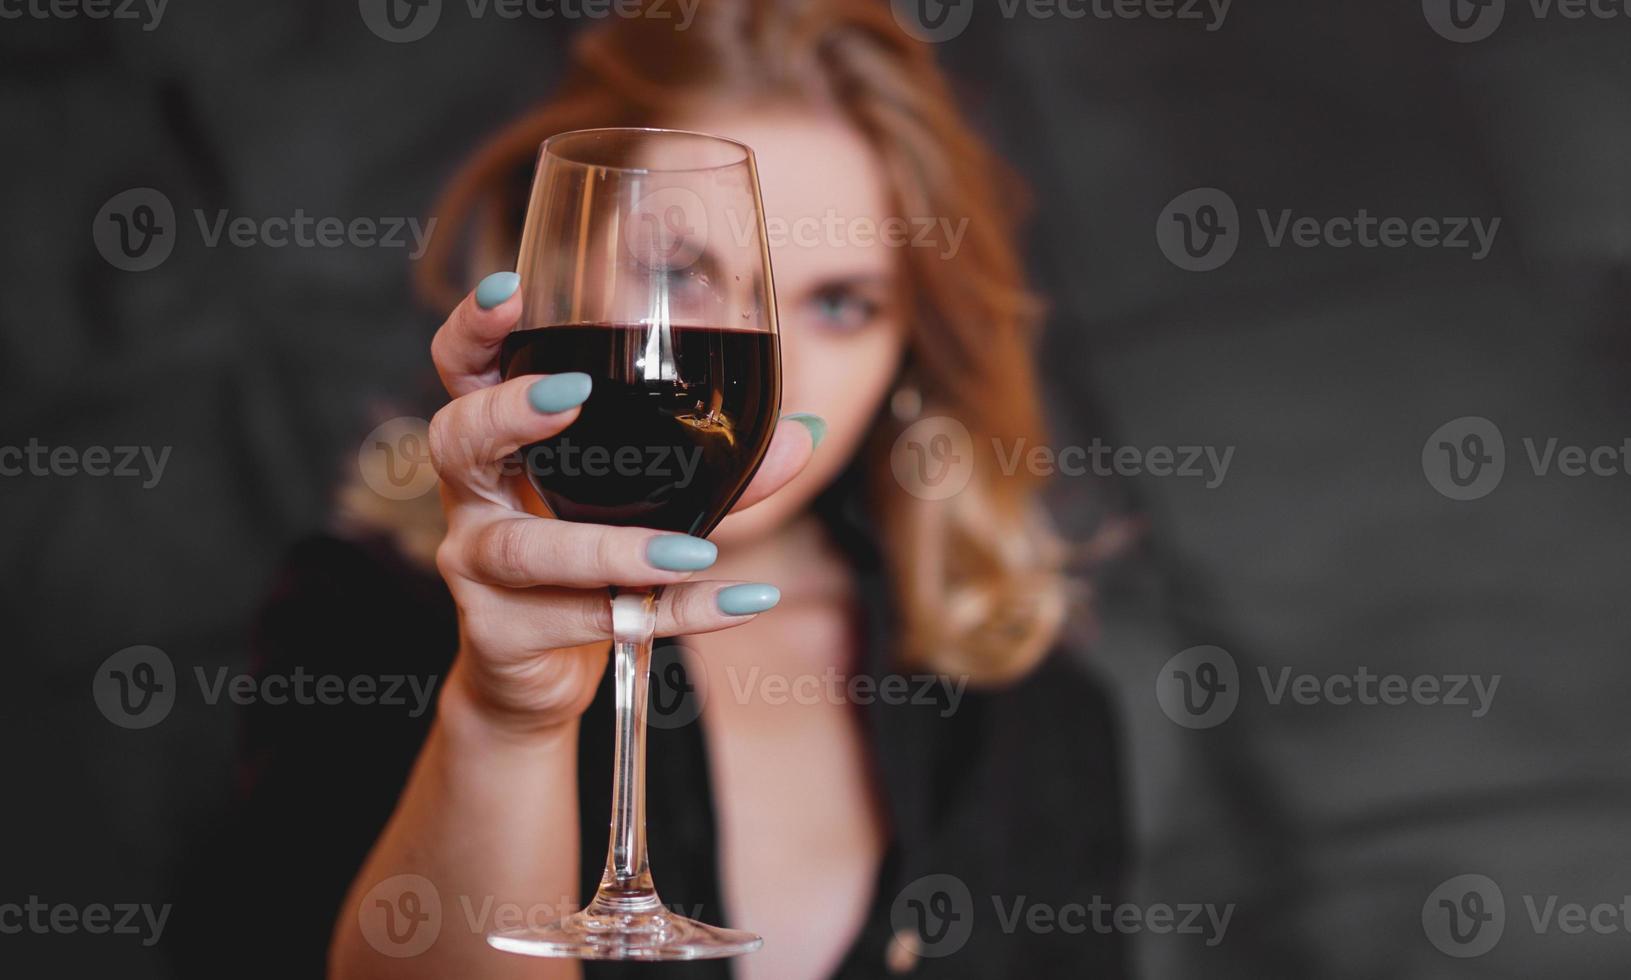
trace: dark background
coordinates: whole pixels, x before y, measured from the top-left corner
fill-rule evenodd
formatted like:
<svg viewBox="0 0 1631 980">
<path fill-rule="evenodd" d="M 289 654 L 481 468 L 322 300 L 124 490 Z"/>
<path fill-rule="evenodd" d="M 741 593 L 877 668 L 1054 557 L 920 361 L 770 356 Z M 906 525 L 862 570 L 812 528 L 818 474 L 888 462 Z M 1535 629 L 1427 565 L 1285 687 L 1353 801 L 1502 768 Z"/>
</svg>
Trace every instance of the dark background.
<svg viewBox="0 0 1631 980">
<path fill-rule="evenodd" d="M 1433 32 L 1420 4 L 1237 0 L 1220 30 L 1183 20 L 1005 18 L 982 2 L 967 33 L 938 47 L 981 127 L 1031 183 L 1038 205 L 1029 240 L 1037 282 L 1053 303 L 1046 353 L 1057 444 L 1236 446 L 1228 478 L 1214 490 L 1180 477 L 1064 481 L 1057 494 L 1066 526 L 1081 531 L 1110 509 L 1148 527 L 1135 550 L 1095 577 L 1099 622 L 1090 655 L 1120 701 L 1139 857 L 1138 902 L 1235 904 L 1225 942 L 1209 949 L 1195 936 L 1135 937 L 1147 977 L 1625 977 L 1631 964 L 1631 922 L 1608 934 L 1536 931 L 1524 901 L 1617 905 L 1631 893 L 1631 612 L 1631 475 L 1571 477 L 1530 468 L 1523 438 L 1596 448 L 1631 438 L 1631 17 L 1573 20 L 1512 0 L 1494 37 L 1458 44 Z M 406 249 L 207 246 L 191 214 L 423 217 L 457 161 L 480 139 L 549 92 L 575 21 L 474 17 L 452 0 L 426 39 L 390 44 L 368 30 L 355 2 L 173 0 L 160 23 L 53 18 L 0 19 L 0 445 L 174 447 L 161 482 L 65 475 L 0 477 L 6 648 L 0 902 L 170 902 L 189 862 L 233 863 L 234 848 L 202 855 L 233 792 L 237 708 L 183 696 L 163 724 L 131 732 L 104 719 L 90 693 L 97 665 L 135 643 L 162 647 L 180 671 L 246 668 L 247 625 L 289 543 L 327 522 L 333 490 L 387 405 L 422 389 L 434 316 L 412 303 Z M 1303 215 L 1501 218 L 1491 255 L 1432 248 L 1269 248 L 1257 209 Z M 1316 674 L 1501 675 L 1489 714 L 1443 705 L 1270 705 L 1256 679 L 1258 666 Z M 175 975 L 171 942 L 61 934 L 0 937 L 0 976 Z M 1181 270 L 1156 247 L 1156 220 L 1174 197 L 1197 186 L 1224 189 L 1241 208 L 1240 251 L 1216 272 Z M 1241 705 L 1223 725 L 1194 731 L 1169 721 L 1154 696 L 1164 663 L 1196 644 L 1226 648 L 1241 671 Z M 1464 415 L 1489 418 L 1506 436 L 1506 477 L 1488 497 L 1456 502 L 1434 490 L 1421 461 L 1430 433 Z M 1482 957 L 1449 958 L 1428 940 L 1421 914 L 1435 887 L 1457 874 L 1486 874 L 1506 897 L 1505 935 Z M 151 272 L 114 269 L 93 244 L 92 221 L 115 193 L 159 189 L 179 214 L 174 253 Z M 277 940 L 276 923 L 244 922 L 246 949 Z M 177 903 L 168 928 L 182 935 L 189 908 Z"/>
</svg>

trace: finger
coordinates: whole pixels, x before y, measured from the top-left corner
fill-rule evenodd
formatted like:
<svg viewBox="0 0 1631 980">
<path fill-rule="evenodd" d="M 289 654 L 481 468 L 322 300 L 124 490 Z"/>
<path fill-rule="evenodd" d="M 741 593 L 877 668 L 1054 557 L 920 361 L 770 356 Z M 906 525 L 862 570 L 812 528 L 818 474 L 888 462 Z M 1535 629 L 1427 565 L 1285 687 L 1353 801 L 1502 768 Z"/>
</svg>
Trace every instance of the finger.
<svg viewBox="0 0 1631 980">
<path fill-rule="evenodd" d="M 718 556 L 717 546 L 701 538 L 640 528 L 611 527 L 528 516 L 507 516 L 467 530 L 461 528 L 447 538 L 444 570 L 489 585 L 514 589 L 550 586 L 588 589 L 613 585 L 633 587 L 675 584 L 712 565 Z"/>
<path fill-rule="evenodd" d="M 713 632 L 743 624 L 774 608 L 780 602 L 780 591 L 769 584 L 735 581 L 689 583 L 666 590 L 659 604 L 656 628 L 657 635 L 665 637 Z"/>
<path fill-rule="evenodd" d="M 558 434 L 578 418 L 579 407 L 589 394 L 593 383 L 587 374 L 573 373 L 543 376 L 524 376 L 469 392 L 446 405 L 430 420 L 429 437 L 431 460 L 441 478 L 451 486 L 481 489 L 496 488 L 501 474 L 500 464 L 523 446 Z"/>
<path fill-rule="evenodd" d="M 781 420 L 765 458 L 746 490 L 733 508 L 733 513 L 750 507 L 773 494 L 799 475 L 812 458 L 816 444 L 815 430 L 808 423 L 791 416 Z M 825 429 L 825 423 L 817 419 L 821 429 Z"/>
<path fill-rule="evenodd" d="M 500 272 L 487 277 L 452 312 L 433 338 L 431 346 L 432 359 L 447 391 L 456 398 L 475 390 L 495 384 L 500 380 L 499 353 L 504 338 L 518 324 L 522 308 L 518 274 L 511 272 Z"/>
<path fill-rule="evenodd" d="M 465 629 L 471 632 L 471 642 L 493 649 L 552 650 L 611 640 L 612 634 L 610 603 L 605 591 L 585 591 L 547 587 L 509 593 L 499 607 L 465 617 Z M 727 629 L 749 622 L 775 606 L 780 596 L 774 587 L 760 583 L 725 581 L 686 582 L 667 587 L 658 606 L 656 635 L 664 637 L 701 634 Z"/>
</svg>

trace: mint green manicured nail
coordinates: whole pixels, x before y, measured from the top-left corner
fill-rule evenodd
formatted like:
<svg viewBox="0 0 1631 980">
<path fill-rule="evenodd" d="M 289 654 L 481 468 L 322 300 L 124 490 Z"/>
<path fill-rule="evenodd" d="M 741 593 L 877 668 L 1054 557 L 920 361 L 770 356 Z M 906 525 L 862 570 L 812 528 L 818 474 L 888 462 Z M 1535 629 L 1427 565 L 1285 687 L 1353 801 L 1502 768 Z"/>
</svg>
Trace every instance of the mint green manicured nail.
<svg viewBox="0 0 1631 980">
<path fill-rule="evenodd" d="M 647 546 L 647 561 L 655 567 L 667 571 L 698 571 L 709 567 L 715 562 L 718 552 L 717 547 L 711 542 L 688 535 L 673 534 L 652 538 Z"/>
<path fill-rule="evenodd" d="M 580 405 L 587 399 L 592 389 L 592 380 L 589 375 L 579 372 L 570 372 L 542 378 L 528 389 L 528 398 L 531 405 L 536 411 L 545 414 L 558 413 Z"/>
<path fill-rule="evenodd" d="M 803 425 L 809 430 L 812 440 L 813 448 L 819 446 L 827 431 L 827 423 L 822 417 L 809 413 L 796 413 L 787 415 L 783 419 L 797 422 Z"/>
<path fill-rule="evenodd" d="M 475 292 L 476 301 L 482 309 L 490 310 L 500 305 L 514 295 L 520 284 L 519 274 L 512 272 L 498 272 L 488 276 L 480 282 Z"/>
<path fill-rule="evenodd" d="M 760 583 L 751 583 L 726 587 L 719 592 L 716 599 L 718 607 L 724 614 L 738 616 L 757 614 L 772 608 L 779 603 L 781 595 L 779 589 L 772 585 Z"/>
</svg>

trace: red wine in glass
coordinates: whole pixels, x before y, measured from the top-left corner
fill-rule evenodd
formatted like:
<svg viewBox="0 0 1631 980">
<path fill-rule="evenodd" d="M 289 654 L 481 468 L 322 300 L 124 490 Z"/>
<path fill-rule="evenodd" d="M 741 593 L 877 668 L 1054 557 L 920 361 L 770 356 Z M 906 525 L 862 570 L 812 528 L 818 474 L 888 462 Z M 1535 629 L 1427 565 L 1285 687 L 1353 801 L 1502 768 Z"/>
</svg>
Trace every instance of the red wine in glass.
<svg viewBox="0 0 1631 980">
<path fill-rule="evenodd" d="M 583 371 L 594 384 L 577 420 L 559 435 L 523 448 L 521 455 L 529 481 L 557 518 L 616 526 L 637 526 L 706 537 L 738 499 L 766 451 L 775 428 L 779 403 L 778 336 L 766 331 L 683 325 L 598 324 L 553 326 L 514 332 L 505 339 L 500 356 L 504 377 Z"/>
<path fill-rule="evenodd" d="M 707 536 L 736 503 L 766 454 L 780 412 L 780 359 L 773 280 L 756 165 L 750 147 L 699 133 L 646 129 L 600 129 L 556 135 L 542 146 L 517 260 L 523 314 L 499 352 L 505 378 L 583 371 L 593 387 L 576 420 L 556 436 L 522 448 L 528 481 L 560 520 Z M 665 961 L 735 956 L 757 950 L 763 941 L 753 933 L 697 921 L 667 909 L 659 897 L 649 863 L 643 803 L 648 682 L 659 587 L 618 587 L 607 590 L 613 630 L 610 668 L 615 684 L 613 789 L 606 864 L 599 887 L 582 910 L 555 922 L 496 929 L 485 938 L 496 949 L 524 955 L 602 960 Z"/>
</svg>

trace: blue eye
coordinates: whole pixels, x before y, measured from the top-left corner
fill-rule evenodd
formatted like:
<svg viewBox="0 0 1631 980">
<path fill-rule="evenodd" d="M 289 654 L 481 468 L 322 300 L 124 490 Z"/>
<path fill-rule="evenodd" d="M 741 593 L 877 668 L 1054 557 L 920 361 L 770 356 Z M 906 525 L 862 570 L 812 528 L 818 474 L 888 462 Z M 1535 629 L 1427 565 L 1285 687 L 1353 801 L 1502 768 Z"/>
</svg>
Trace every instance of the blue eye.
<svg viewBox="0 0 1631 980">
<path fill-rule="evenodd" d="M 880 313 L 880 305 L 848 289 L 836 288 L 821 291 L 812 298 L 813 309 L 824 326 L 839 331 L 849 331 L 861 329 L 871 323 Z"/>
</svg>

